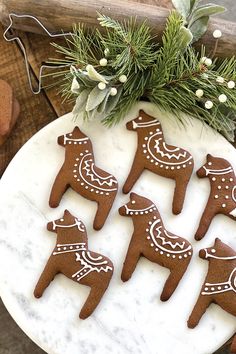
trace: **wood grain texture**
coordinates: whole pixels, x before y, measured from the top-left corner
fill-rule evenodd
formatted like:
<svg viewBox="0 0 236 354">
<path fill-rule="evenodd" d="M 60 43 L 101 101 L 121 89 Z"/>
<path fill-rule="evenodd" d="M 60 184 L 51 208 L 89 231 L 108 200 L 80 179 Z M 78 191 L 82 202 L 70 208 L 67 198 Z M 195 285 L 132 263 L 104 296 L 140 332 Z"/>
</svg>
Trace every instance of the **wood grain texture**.
<svg viewBox="0 0 236 354">
<path fill-rule="evenodd" d="M 132 16 L 137 16 L 138 21 L 146 20 L 153 30 L 153 32 L 158 38 L 164 29 L 169 10 L 163 7 L 156 6 L 157 1 L 153 2 L 145 3 L 141 0 L 137 7 L 137 2 L 129 1 L 117 0 L 113 2 L 109 0 L 82 0 L 78 1 L 74 0 L 61 0 L 58 7 L 58 0 L 28 0 L 0 0 L 0 19 L 5 25 L 9 23 L 8 14 L 15 11 L 19 14 L 29 14 L 38 17 L 50 31 L 59 31 L 62 29 L 65 31 L 70 31 L 73 23 L 83 22 L 90 27 L 97 26 L 97 11 L 120 20 Z M 216 52 L 216 56 L 225 57 L 236 54 L 236 23 L 213 18 L 211 19 L 208 32 L 203 37 L 199 44 L 207 44 L 207 51 L 212 51 L 215 44 L 215 40 L 212 35 L 213 30 L 221 28 L 223 34 Z M 19 20 L 15 18 L 12 25 L 16 28 L 37 33 L 42 32 L 34 20 Z M 167 1 L 163 2 L 167 7 Z"/>
<path fill-rule="evenodd" d="M 0 56 L 1 59 L 0 64 L 0 77 L 8 82 L 14 88 L 15 96 L 19 101 L 21 108 L 21 112 L 16 124 L 10 136 L 0 149 L 0 175 L 2 174 L 9 162 L 22 145 L 34 134 L 46 124 L 56 118 L 56 114 L 49 103 L 45 98 L 44 94 L 36 96 L 31 93 L 28 84 L 22 54 L 14 42 L 10 44 L 4 41 L 2 35 L 4 29 L 0 28 L 0 49 L 1 47 Z"/>
</svg>

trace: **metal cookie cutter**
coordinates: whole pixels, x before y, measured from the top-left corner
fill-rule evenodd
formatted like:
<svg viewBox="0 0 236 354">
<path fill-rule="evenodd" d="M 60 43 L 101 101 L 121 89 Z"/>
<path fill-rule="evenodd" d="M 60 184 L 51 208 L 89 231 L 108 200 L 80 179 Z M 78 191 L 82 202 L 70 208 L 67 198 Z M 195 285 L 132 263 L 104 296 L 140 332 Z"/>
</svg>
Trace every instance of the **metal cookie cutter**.
<svg viewBox="0 0 236 354">
<path fill-rule="evenodd" d="M 48 36 L 54 38 L 58 37 L 73 36 L 73 32 L 54 34 L 48 31 L 46 27 L 34 16 L 30 15 L 18 15 L 14 13 L 10 13 L 9 16 L 10 23 L 6 30 L 4 32 L 3 36 L 6 41 L 9 42 L 16 40 L 19 45 L 19 46 L 22 51 L 24 58 L 28 81 L 30 88 L 33 94 L 38 94 L 41 92 L 42 88 L 42 83 L 43 71 L 45 68 L 49 69 L 60 68 L 70 66 L 69 64 L 63 65 L 47 65 L 45 64 L 41 65 L 39 72 L 39 78 L 38 87 L 34 88 L 32 83 L 31 74 L 32 69 L 30 67 L 26 50 L 25 46 L 23 42 L 20 37 L 16 36 L 14 36 L 12 29 L 13 19 L 14 17 L 19 18 L 28 18 L 32 19 L 37 22 L 38 25 L 46 32 Z M 10 33 L 10 37 L 6 34 Z"/>
</svg>

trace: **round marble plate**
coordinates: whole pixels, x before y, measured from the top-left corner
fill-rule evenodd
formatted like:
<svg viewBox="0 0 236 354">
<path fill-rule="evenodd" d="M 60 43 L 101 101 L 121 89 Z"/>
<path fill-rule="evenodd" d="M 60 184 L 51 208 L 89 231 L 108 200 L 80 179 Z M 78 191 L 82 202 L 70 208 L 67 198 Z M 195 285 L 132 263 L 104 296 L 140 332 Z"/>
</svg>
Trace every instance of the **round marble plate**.
<svg viewBox="0 0 236 354">
<path fill-rule="evenodd" d="M 18 153 L 9 166 L 0 183 L 1 204 L 0 209 L 0 294 L 11 315 L 28 336 L 47 352 L 51 354 L 124 354 L 128 353 L 143 354 L 210 354 L 224 343 L 236 330 L 235 318 L 222 310 L 217 306 L 211 305 L 197 327 L 192 330 L 187 328 L 186 322 L 197 298 L 208 267 L 208 262 L 198 258 L 198 249 L 212 245 L 216 236 L 221 237 L 223 241 L 236 248 L 236 223 L 224 216 L 216 216 L 206 237 L 200 242 L 194 241 L 194 235 L 209 193 L 209 183 L 207 179 L 198 179 L 194 173 L 188 188 L 183 212 L 178 216 L 174 216 L 171 211 L 174 186 L 174 182 L 145 171 L 134 187 L 134 191 L 151 199 L 157 204 L 167 229 L 190 240 L 194 247 L 194 255 L 187 272 L 170 300 L 165 303 L 160 302 L 159 297 L 168 274 L 168 270 L 144 259 L 140 260 L 131 280 L 124 284 L 120 279 L 121 269 L 132 232 L 132 220 L 118 215 L 117 208 L 128 201 L 128 196 L 122 195 L 121 188 L 127 176 L 136 148 L 136 133 L 127 131 L 124 122 L 109 130 L 98 122 L 79 124 L 92 141 L 97 165 L 117 177 L 120 187 L 117 198 L 104 228 L 97 233 L 91 228 L 96 209 L 95 203 L 84 199 L 71 190 L 67 191 L 58 209 L 49 208 L 48 199 L 54 178 L 64 159 L 64 149 L 56 144 L 57 136 L 71 131 L 75 124 L 70 113 L 55 121 L 36 134 Z M 41 299 L 34 299 L 33 291 L 39 276 L 55 244 L 55 234 L 46 231 L 46 222 L 60 217 L 66 208 L 83 220 L 87 227 L 90 249 L 108 256 L 114 262 L 115 272 L 109 287 L 99 306 L 92 316 L 84 321 L 79 319 L 79 312 L 90 290 L 60 275 L 52 282 Z M 160 119 L 167 142 L 184 148 L 193 154 L 196 169 L 203 164 L 207 153 L 227 158 L 236 167 L 236 151 L 225 139 L 208 128 L 203 128 L 199 121 L 191 119 L 186 127 L 181 126 L 173 117 L 167 117 L 151 104 L 139 102 L 126 117 L 127 121 L 137 116 L 140 108 Z"/>
</svg>

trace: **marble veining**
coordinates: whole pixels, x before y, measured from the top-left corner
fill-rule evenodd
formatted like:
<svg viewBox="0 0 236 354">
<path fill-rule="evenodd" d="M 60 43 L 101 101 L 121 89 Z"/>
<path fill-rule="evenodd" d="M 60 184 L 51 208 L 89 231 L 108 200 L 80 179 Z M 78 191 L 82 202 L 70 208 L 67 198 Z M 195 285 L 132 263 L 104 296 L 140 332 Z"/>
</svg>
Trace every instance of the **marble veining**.
<svg viewBox="0 0 236 354">
<path fill-rule="evenodd" d="M 40 346 L 49 354 L 175 354 L 210 354 L 223 344 L 236 330 L 236 319 L 215 305 L 211 305 L 197 327 L 193 330 L 188 329 L 186 322 L 197 298 L 209 264 L 197 257 L 198 250 L 212 244 L 215 237 L 219 236 L 223 241 L 236 248 L 236 223 L 224 216 L 215 217 L 205 239 L 200 242 L 194 241 L 194 235 L 208 196 L 210 187 L 207 179 L 199 180 L 194 174 L 190 181 L 183 210 L 180 215 L 174 216 L 171 212 L 174 182 L 145 171 L 133 189 L 136 192 L 145 195 L 157 204 L 166 226 L 172 232 L 182 236 L 192 242 L 194 249 L 193 259 L 183 279 L 171 299 L 165 303 L 161 303 L 159 297 L 169 271 L 144 259 L 140 260 L 131 280 L 124 284 L 120 279 L 121 269 L 132 232 L 132 221 L 119 215 L 117 209 L 129 199 L 121 193 L 121 188 L 127 176 L 136 148 L 137 137 L 135 133 L 126 130 L 124 122 L 110 130 L 95 121 L 91 124 L 78 122 L 82 129 L 92 140 L 97 165 L 118 178 L 119 188 L 118 195 L 104 228 L 97 233 L 91 228 L 96 210 L 96 205 L 78 195 L 72 190 L 67 190 L 58 209 L 51 209 L 48 205 L 50 190 L 56 174 L 64 159 L 64 149 L 57 145 L 57 137 L 72 130 L 75 124 L 70 114 L 57 120 L 40 131 L 20 150 L 9 166 L 0 183 L 0 294 L 11 315 L 23 330 Z M 87 228 L 90 248 L 109 257 L 114 262 L 115 270 L 110 286 L 94 314 L 84 322 L 78 318 L 79 312 L 89 292 L 87 288 L 59 275 L 49 287 L 42 298 L 38 300 L 33 297 L 33 290 L 40 274 L 56 242 L 55 234 L 46 231 L 46 223 L 59 217 L 65 208 L 83 220 Z M 139 102 L 126 117 L 126 121 L 133 119 L 141 108 L 161 120 L 166 141 L 171 144 L 183 147 L 193 155 L 195 162 L 195 170 L 203 164 L 206 153 L 227 158 L 236 169 L 236 151 L 225 139 L 208 128 L 203 128 L 200 122 L 191 119 L 186 129 L 179 125 L 175 119 L 162 113 L 152 104 Z"/>
</svg>

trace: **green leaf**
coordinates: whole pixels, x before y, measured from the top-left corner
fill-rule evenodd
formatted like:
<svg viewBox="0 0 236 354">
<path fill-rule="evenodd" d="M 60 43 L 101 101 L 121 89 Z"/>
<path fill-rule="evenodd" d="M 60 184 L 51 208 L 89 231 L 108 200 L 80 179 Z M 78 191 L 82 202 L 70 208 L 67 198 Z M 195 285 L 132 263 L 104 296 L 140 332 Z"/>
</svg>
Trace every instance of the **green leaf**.
<svg viewBox="0 0 236 354">
<path fill-rule="evenodd" d="M 86 107 L 86 111 L 88 112 L 95 109 L 105 98 L 107 94 L 108 89 L 100 90 L 97 86 L 95 87 L 94 87 L 88 96 Z"/>
<path fill-rule="evenodd" d="M 187 28 L 183 26 L 180 29 L 181 42 L 180 43 L 180 49 L 184 49 L 188 47 L 188 45 L 192 42 L 193 36 L 190 30 Z"/>
<path fill-rule="evenodd" d="M 110 97 L 107 103 L 105 113 L 106 111 L 106 115 L 107 115 L 115 108 L 118 103 L 121 96 L 122 90 L 123 92 L 123 88 L 122 86 L 117 89 L 117 94 L 114 96 L 110 96 Z"/>
<path fill-rule="evenodd" d="M 190 12 L 192 10 L 195 4 L 198 0 L 190 0 Z"/>
<path fill-rule="evenodd" d="M 77 98 L 76 101 L 75 105 L 72 111 L 72 113 L 75 115 L 77 115 L 82 112 L 81 111 L 87 100 L 88 96 L 90 92 L 90 90 L 88 89 L 84 89 L 86 90 L 83 90 Z"/>
<path fill-rule="evenodd" d="M 173 5 L 180 14 L 186 19 L 188 17 L 190 10 L 190 0 L 172 0 Z"/>
<path fill-rule="evenodd" d="M 193 36 L 193 38 L 192 42 L 195 42 L 199 40 L 204 34 L 207 30 L 209 20 L 209 16 L 205 16 L 200 18 L 192 24 L 189 28 Z"/>
<path fill-rule="evenodd" d="M 202 17 L 209 16 L 225 12 L 225 7 L 209 3 L 209 4 L 204 5 L 199 7 L 194 11 L 189 25 L 191 26 L 192 24 L 200 18 Z"/>
<path fill-rule="evenodd" d="M 86 68 L 87 70 L 88 75 L 90 79 L 98 82 L 102 82 L 106 84 L 108 83 L 106 79 L 96 71 L 96 70 L 93 66 L 89 64 Z"/>
<path fill-rule="evenodd" d="M 104 99 L 100 104 L 97 109 L 98 112 L 101 113 L 105 111 L 107 102 L 109 98 L 110 94 L 110 93 L 108 90 L 107 93 Z"/>
</svg>

